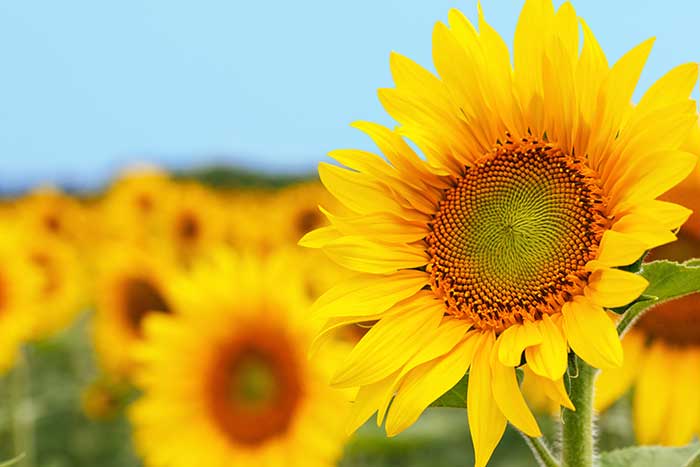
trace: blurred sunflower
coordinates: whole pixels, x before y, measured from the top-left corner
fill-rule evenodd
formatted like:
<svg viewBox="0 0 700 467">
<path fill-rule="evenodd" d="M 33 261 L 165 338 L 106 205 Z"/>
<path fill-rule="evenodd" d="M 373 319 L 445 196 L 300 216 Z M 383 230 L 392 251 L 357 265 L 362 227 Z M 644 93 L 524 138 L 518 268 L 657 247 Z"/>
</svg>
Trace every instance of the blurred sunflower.
<svg viewBox="0 0 700 467">
<path fill-rule="evenodd" d="M 319 299 L 314 312 L 328 321 L 318 339 L 344 325 L 360 322 L 375 323 L 333 376 L 336 387 L 360 387 L 351 424 L 357 427 L 375 412 L 391 436 L 409 427 L 429 404 L 449 389 L 470 369 L 467 404 L 477 466 L 485 465 L 504 432 L 507 420 L 531 437 L 541 433 L 519 389 L 514 369 L 524 361 L 561 405 L 571 406 L 562 383 L 569 347 L 590 365 L 604 369 L 622 364 L 622 350 L 615 325 L 604 309 L 628 304 L 648 286 L 642 277 L 615 268 L 635 262 L 646 250 L 676 240 L 672 231 L 688 219 L 688 209 L 655 199 L 689 175 L 697 156 L 679 149 L 696 123 L 696 104 L 689 96 L 697 80 L 697 64 L 680 65 L 655 84 L 634 107 L 630 101 L 653 41 L 646 41 L 629 52 L 611 67 L 586 24 L 582 21 L 584 44 L 579 48 L 579 19 L 568 2 L 555 11 L 550 0 L 527 0 L 515 31 L 513 70 L 506 44 L 479 12 L 479 31 L 456 9 L 449 12 L 449 27 L 438 22 L 433 35 L 433 57 L 439 78 L 399 54 L 391 54 L 391 68 L 397 88 L 379 90 L 380 101 L 401 125 L 397 132 L 366 122 L 354 124 L 373 139 L 387 159 L 359 150 L 334 151 L 330 156 L 351 170 L 326 163 L 319 166 L 321 181 L 354 215 L 328 217 L 332 225 L 307 234 L 300 244 L 323 249 L 331 258 L 360 275 L 335 287 Z M 410 139 L 427 157 L 423 161 L 402 137 Z"/>
<path fill-rule="evenodd" d="M 603 370 L 596 383 L 596 405 L 598 410 L 604 410 L 633 387 L 634 428 L 638 441 L 642 444 L 683 445 L 688 443 L 696 436 L 700 436 L 700 400 L 697 396 L 697 391 L 700 386 L 700 294 L 695 293 L 660 305 L 647 312 L 623 338 L 622 343 L 626 355 L 622 368 Z M 666 259 L 684 261 L 690 258 L 700 258 L 700 172 L 700 165 L 693 175 L 666 196 L 668 200 L 685 204 L 692 208 L 694 213 L 680 231 L 678 241 L 655 250 L 650 259 Z"/>
<path fill-rule="evenodd" d="M 175 312 L 170 284 L 177 271 L 175 265 L 168 261 L 167 256 L 153 251 L 145 251 L 126 244 L 117 243 L 105 247 L 96 273 L 96 311 L 94 321 L 94 338 L 95 346 L 101 365 L 108 374 L 129 378 L 133 370 L 133 362 L 131 355 L 132 347 L 143 338 L 143 321 L 146 315 L 153 313 L 169 314 Z"/>
<path fill-rule="evenodd" d="M 116 180 L 109 189 L 100 204 L 99 213 L 99 222 L 103 228 L 102 236 L 111 239 L 121 239 L 143 244 L 155 235 L 158 217 L 168 203 L 174 184 L 166 173 L 155 168 L 142 167 L 129 170 Z"/>
<path fill-rule="evenodd" d="M 181 313 L 171 316 L 150 316 L 146 322 L 146 339 L 136 352 L 140 365 L 136 380 L 145 394 L 130 410 L 136 444 L 148 466 L 176 467 L 205 466 L 314 466 L 333 465 L 340 455 L 345 436 L 341 419 L 349 404 L 344 394 L 327 386 L 336 350 L 330 350 L 323 359 L 308 360 L 305 353 L 315 330 L 306 316 L 307 303 L 293 265 L 274 257 L 264 264 L 251 258 L 235 260 L 225 255 L 217 255 L 214 264 L 195 268 L 190 284 L 177 287 L 184 305 Z"/>
<path fill-rule="evenodd" d="M 225 240 L 226 226 L 226 218 L 218 198 L 211 190 L 197 183 L 182 183 L 175 187 L 159 220 L 159 236 L 172 251 L 176 259 L 184 264 L 188 264 L 196 256 L 202 254 L 210 248 L 221 243 Z"/>
<path fill-rule="evenodd" d="M 24 256 L 16 254 L 19 243 L 19 233 L 5 225 L 0 225 L 0 373 L 3 373 L 13 366 L 16 360 L 20 347 L 31 335 L 33 327 L 36 308 L 35 303 L 35 293 L 40 283 L 40 278 L 35 270 Z"/>
<path fill-rule="evenodd" d="M 221 204 L 226 207 L 224 211 L 225 221 L 225 231 L 224 235 L 225 243 L 239 251 L 244 251 L 263 256 L 273 250 L 278 243 L 278 235 L 277 228 L 271 229 L 271 200 L 272 196 L 269 190 L 249 189 L 226 192 L 220 194 Z"/>
<path fill-rule="evenodd" d="M 29 234 L 25 235 L 19 247 L 40 278 L 40 283 L 34 296 L 36 307 L 32 337 L 36 339 L 44 338 L 66 327 L 71 323 L 78 313 L 87 307 L 89 293 L 86 272 L 83 264 L 73 248 L 45 234 Z"/>
<path fill-rule="evenodd" d="M 79 201 L 55 188 L 46 187 L 37 189 L 24 196 L 15 203 L 15 211 L 19 226 L 28 232 L 35 232 L 75 246 L 84 244 L 87 223 L 87 219 L 85 210 Z"/>
<path fill-rule="evenodd" d="M 273 195 L 274 201 L 272 210 L 276 218 L 277 226 L 272 234 L 279 236 L 280 243 L 287 245 L 296 243 L 308 232 L 327 225 L 328 221 L 320 210 L 319 205 L 327 209 L 340 209 L 337 202 L 319 182 L 308 182 L 290 186 L 280 190 Z"/>
</svg>

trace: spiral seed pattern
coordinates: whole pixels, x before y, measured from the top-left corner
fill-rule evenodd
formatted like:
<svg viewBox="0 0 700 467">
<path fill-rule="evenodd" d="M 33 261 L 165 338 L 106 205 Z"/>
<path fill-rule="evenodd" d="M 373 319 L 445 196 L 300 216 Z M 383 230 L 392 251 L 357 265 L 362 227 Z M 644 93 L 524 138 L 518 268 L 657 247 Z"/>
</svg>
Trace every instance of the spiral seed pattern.
<svg viewBox="0 0 700 467">
<path fill-rule="evenodd" d="M 476 164 L 466 169 L 466 173 L 446 192 L 432 223 L 432 231 L 426 239 L 431 259 L 428 266 L 433 290 L 444 299 L 451 314 L 472 320 L 478 328 L 499 332 L 516 322 L 541 319 L 542 313 L 556 312 L 572 295 L 580 292 L 589 274 L 585 269 L 586 262 L 594 258 L 603 232 L 609 223 L 605 216 L 606 202 L 595 173 L 588 168 L 583 160 L 566 154 L 550 145 L 524 139 L 517 142 L 508 141 L 499 145 Z"/>
</svg>

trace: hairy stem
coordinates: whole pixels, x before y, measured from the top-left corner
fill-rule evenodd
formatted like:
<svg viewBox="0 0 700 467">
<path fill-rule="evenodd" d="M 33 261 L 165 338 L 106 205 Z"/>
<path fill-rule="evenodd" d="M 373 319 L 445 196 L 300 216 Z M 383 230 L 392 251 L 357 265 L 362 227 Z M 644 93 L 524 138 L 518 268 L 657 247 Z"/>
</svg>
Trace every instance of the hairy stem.
<svg viewBox="0 0 700 467">
<path fill-rule="evenodd" d="M 570 379 L 570 398 L 576 410 L 563 409 L 562 414 L 562 467 L 592 467 L 594 463 L 593 393 L 596 370 L 575 356 L 570 359 L 569 369 Z"/>
<path fill-rule="evenodd" d="M 542 467 L 559 467 L 559 464 L 547 446 L 543 437 L 536 438 L 530 437 L 521 432 L 521 434 L 525 440 L 526 443 L 530 449 L 538 465 Z"/>
</svg>

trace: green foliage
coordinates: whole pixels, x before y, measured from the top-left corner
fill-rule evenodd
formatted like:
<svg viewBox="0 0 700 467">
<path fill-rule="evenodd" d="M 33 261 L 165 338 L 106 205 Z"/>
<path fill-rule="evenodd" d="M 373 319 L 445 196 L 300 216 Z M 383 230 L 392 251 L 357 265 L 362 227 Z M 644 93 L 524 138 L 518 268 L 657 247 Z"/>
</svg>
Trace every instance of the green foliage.
<svg viewBox="0 0 700 467">
<path fill-rule="evenodd" d="M 317 180 L 316 174 L 284 175 L 273 175 L 250 171 L 242 169 L 225 166 L 212 166 L 203 168 L 177 172 L 172 175 L 177 179 L 182 180 L 194 180 L 216 188 L 279 188 L 294 183 Z"/>
<path fill-rule="evenodd" d="M 468 379 L 468 374 L 466 374 L 457 384 L 438 399 L 430 405 L 433 407 L 458 408 L 466 408 L 466 398 Z"/>
<path fill-rule="evenodd" d="M 677 448 L 667 448 L 655 446 L 632 447 L 606 452 L 601 455 L 600 464 L 601 467 L 634 467 L 638 466 L 651 467 L 682 467 L 689 466 L 688 462 L 700 447 L 697 443 L 688 446 Z"/>
<path fill-rule="evenodd" d="M 628 308 L 618 326 L 618 331 L 622 334 L 639 316 L 652 307 L 666 301 L 696 292 L 700 292 L 700 260 L 695 259 L 682 263 L 667 261 L 657 261 L 644 264 L 640 274 L 648 280 L 650 285 L 641 297 Z"/>
</svg>

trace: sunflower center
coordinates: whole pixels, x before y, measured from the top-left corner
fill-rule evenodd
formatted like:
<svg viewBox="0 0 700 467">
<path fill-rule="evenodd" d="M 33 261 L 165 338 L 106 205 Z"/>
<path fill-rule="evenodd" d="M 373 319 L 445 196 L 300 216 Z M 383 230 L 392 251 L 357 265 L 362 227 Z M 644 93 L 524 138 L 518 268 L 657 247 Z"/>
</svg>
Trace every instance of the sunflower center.
<svg viewBox="0 0 700 467">
<path fill-rule="evenodd" d="M 302 388 L 299 361 L 288 337 L 282 332 L 272 329 L 263 329 L 259 328 L 247 335 L 235 337 L 232 341 L 225 344 L 218 354 L 211 371 L 209 383 L 211 413 L 220 428 L 233 442 L 246 445 L 258 445 L 286 432 L 294 419 L 294 414 L 301 400 Z"/>
<path fill-rule="evenodd" d="M 184 241 L 190 243 L 195 241 L 198 237 L 200 233 L 200 225 L 197 218 L 191 213 L 185 213 L 180 217 L 177 228 L 180 238 Z"/>
<path fill-rule="evenodd" d="M 672 346 L 700 346 L 700 293 L 695 293 L 660 305 L 643 315 L 635 326 L 652 340 L 659 339 Z"/>
<path fill-rule="evenodd" d="M 426 238 L 430 260 L 428 267 L 433 290 L 446 301 L 449 313 L 472 320 L 478 328 L 499 332 L 513 324 L 541 318 L 542 313 L 554 313 L 573 294 L 579 292 L 587 279 L 586 263 L 594 258 L 606 221 L 604 214 L 605 202 L 596 176 L 581 160 L 550 146 L 533 141 L 524 140 L 516 144 L 511 142 L 499 145 L 476 164 L 468 168 L 454 186 L 446 191 L 433 221 L 432 231 Z"/>
<path fill-rule="evenodd" d="M 300 237 L 321 225 L 322 221 L 320 213 L 315 209 L 305 209 L 298 214 L 296 224 L 297 228 L 297 232 Z"/>
<path fill-rule="evenodd" d="M 143 278 L 129 278 L 124 285 L 124 301 L 123 305 L 127 321 L 134 332 L 138 335 L 142 335 L 142 322 L 147 315 L 152 312 L 170 313 L 171 309 L 161 292 L 151 280 Z"/>
</svg>

